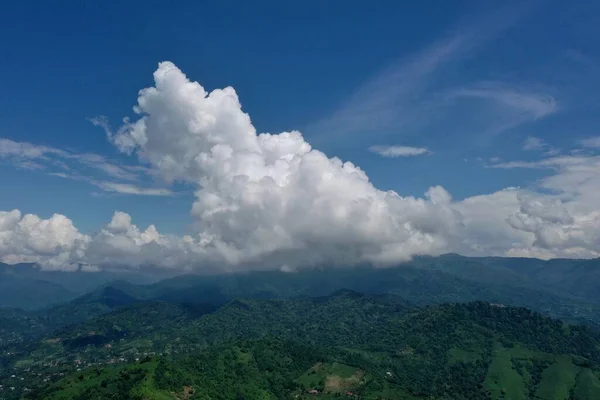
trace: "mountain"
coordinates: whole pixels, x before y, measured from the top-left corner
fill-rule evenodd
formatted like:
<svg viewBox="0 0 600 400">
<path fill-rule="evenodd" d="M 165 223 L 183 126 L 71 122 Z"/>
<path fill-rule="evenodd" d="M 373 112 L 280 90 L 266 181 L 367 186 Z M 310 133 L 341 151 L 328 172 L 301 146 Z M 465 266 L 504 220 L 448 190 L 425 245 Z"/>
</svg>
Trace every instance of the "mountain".
<svg viewBox="0 0 600 400">
<path fill-rule="evenodd" d="M 524 279 L 532 285 L 541 288 L 560 294 L 560 293 L 596 303 L 600 303 L 600 293 L 597 289 L 600 278 L 600 259 L 585 260 L 557 259 L 545 261 L 537 259 L 517 258 L 506 259 L 499 257 L 489 257 L 476 259 L 489 268 L 496 268 L 500 266 L 517 272 L 520 279 Z"/>
<path fill-rule="evenodd" d="M 8 266 L 0 263 L 0 284 L 4 290 L 0 292 L 0 306 L 16 307 L 31 309 L 62 303 L 88 293 L 82 302 L 89 302 L 90 292 L 111 286 L 138 301 L 152 300 L 220 304 L 239 297 L 267 298 L 282 298 L 326 295 L 340 288 L 348 288 L 367 293 L 391 293 L 400 295 L 414 303 L 423 305 L 445 302 L 483 300 L 527 307 L 560 318 L 600 325 L 600 292 L 596 289 L 600 278 L 600 260 L 554 260 L 546 261 L 535 259 L 491 257 L 464 257 L 453 253 L 438 257 L 417 257 L 413 261 L 389 268 L 376 268 L 365 266 L 346 268 L 309 268 L 290 273 L 278 271 L 260 271 L 230 274 L 178 276 L 160 280 L 166 274 L 153 270 L 146 275 L 130 271 L 73 272 L 43 271 L 30 264 Z"/>
<path fill-rule="evenodd" d="M 90 293 L 76 299 L 72 304 L 98 303 L 103 304 L 112 309 L 113 308 L 134 303 L 140 300 L 140 299 L 130 295 L 124 291 L 117 288 L 111 284 L 102 287 Z"/>
<path fill-rule="evenodd" d="M 579 285 L 583 288 L 595 287 L 598 260 L 564 260 L 548 261 L 507 258 L 472 258 L 449 254 L 439 257 L 419 257 L 411 262 L 396 267 L 380 269 L 364 266 L 349 268 L 311 268 L 292 273 L 276 271 L 264 271 L 206 276 L 179 276 L 148 284 L 138 284 L 125 280 L 98 282 L 99 288 L 71 300 L 74 295 L 70 292 L 64 296 L 59 295 L 65 289 L 59 286 L 56 292 L 36 288 L 34 276 L 56 276 L 46 271 L 35 271 L 31 265 L 0 266 L 0 271 L 8 272 L 0 281 L 0 285 L 8 286 L 0 294 L 6 298 L 5 303 L 15 306 L 23 306 L 25 299 L 29 299 L 31 309 L 44 303 L 49 306 L 24 313 L 9 312 L 10 316 L 0 320 L 7 330 L 0 330 L 0 342 L 17 342 L 43 336 L 57 329 L 91 319 L 117 308 L 137 302 L 156 301 L 218 306 L 236 298 L 270 299 L 305 298 L 326 295 L 342 288 L 348 288 L 362 293 L 375 294 L 385 293 L 398 295 L 419 306 L 449 302 L 466 302 L 479 300 L 516 306 L 522 306 L 573 323 L 582 323 L 600 328 L 600 308 L 591 289 L 578 294 L 574 289 L 564 289 L 556 282 L 562 275 L 566 282 L 586 282 L 566 285 Z M 74 280 L 98 275 L 81 272 L 76 272 Z M 43 287 L 56 287 L 54 283 L 43 281 Z M 13 284 L 14 280 L 22 281 L 23 285 Z M 71 273 L 56 272 L 59 276 Z M 32 298 L 38 298 L 34 305 Z"/>
<path fill-rule="evenodd" d="M 330 399 L 352 392 L 357 398 L 412 399 L 541 399 L 569 398 L 583 400 L 600 399 L 600 334 L 586 327 L 572 326 L 525 309 L 479 302 L 416 307 L 397 296 L 361 294 L 351 290 L 340 290 L 330 296 L 288 300 L 235 299 L 218 308 L 163 302 L 143 302 L 130 305 L 56 333 L 23 349 L 0 380 L 23 392 L 24 388 L 40 388 L 26 394 L 29 399 L 233 399 L 237 398 L 258 399 L 312 398 L 308 391 L 317 390 L 319 398 Z M 13 374 L 26 380 L 10 378 Z"/>
<path fill-rule="evenodd" d="M 31 309 L 41 308 L 65 302 L 75 298 L 78 294 L 70 291 L 58 284 L 36 279 L 29 279 L 8 275 L 10 274 L 0 274 L 0 307 Z"/>
<path fill-rule="evenodd" d="M 67 272 L 42 270 L 34 264 L 21 264 L 11 265 L 0 263 L 0 307 L 19 308 L 30 310 L 43 308 L 70 301 L 87 292 L 91 291 L 104 284 L 118 280 L 131 282 L 139 284 L 149 284 L 166 277 L 165 273 L 159 274 L 152 270 L 152 276 L 132 271 L 113 271 L 87 272 L 80 270 Z"/>
<path fill-rule="evenodd" d="M 412 261 L 411 265 L 432 270 L 439 270 L 466 279 L 483 283 L 499 283 L 516 287 L 526 287 L 586 301 L 589 302 L 600 303 L 600 294 L 597 288 L 597 284 L 600 280 L 600 259 L 553 259 L 548 261 L 532 258 L 482 257 L 467 257 L 454 254 L 447 254 L 439 257 L 419 257 Z"/>
<path fill-rule="evenodd" d="M 139 302 L 140 300 L 132 297 L 122 291 L 111 286 L 104 286 L 99 289 L 71 301 L 35 310 L 26 310 L 14 308 L 0 308 L 0 349 L 10 344 L 15 345 L 40 337 L 62 328 L 89 320 L 109 312 L 116 308 Z"/>
<path fill-rule="evenodd" d="M 243 337 L 261 337 L 268 326 L 270 334 L 285 335 L 295 332 L 294 338 L 313 343 L 312 336 L 319 337 L 319 343 L 326 344 L 326 339 L 333 343 L 344 335 L 350 336 L 355 328 L 365 336 L 361 339 L 355 338 L 347 341 L 359 340 L 367 341 L 374 328 L 404 314 L 412 306 L 399 297 L 386 295 L 368 296 L 347 290 L 338 292 L 331 296 L 307 299 L 279 300 L 235 299 L 218 308 L 207 304 L 189 304 L 162 302 L 145 302 L 133 304 L 96 317 L 76 325 L 62 328 L 40 341 L 33 347 L 15 346 L 14 351 L 26 354 L 29 360 L 48 359 L 48 354 L 60 354 L 81 350 L 91 342 L 101 345 L 112 343 L 111 348 L 114 353 L 129 348 L 132 343 L 148 352 L 184 353 L 193 348 L 203 348 L 221 341 Z M 329 327 L 333 322 L 338 328 L 334 331 L 320 331 L 321 327 Z M 100 348 L 98 357 L 104 353 Z"/>
<path fill-rule="evenodd" d="M 265 271 L 209 276 L 178 276 L 147 285 L 138 285 L 121 281 L 104 284 L 119 290 L 138 301 L 164 301 L 220 305 L 234 298 L 246 297 L 268 299 L 323 296 L 343 288 L 347 288 L 365 293 L 376 294 L 386 293 L 398 295 L 417 305 L 437 304 L 447 302 L 485 301 L 525 307 L 572 322 L 583 323 L 600 327 L 600 304 L 592 294 L 583 296 L 575 291 L 558 290 L 553 286 L 538 283 L 536 276 L 541 275 L 540 268 L 531 266 L 521 267 L 517 265 L 522 259 L 469 258 L 455 255 L 448 255 L 439 257 L 420 257 L 407 264 L 389 268 L 375 268 L 367 266 L 348 268 L 318 268 L 306 269 L 291 273 L 276 271 Z M 577 274 L 582 280 L 589 279 L 594 283 L 593 269 L 579 267 Z M 547 281 L 554 275 L 567 272 L 544 272 Z M 92 293 L 76 301 L 83 301 L 100 295 Z M 583 261 L 569 260 L 578 265 L 585 265 Z M 543 265 L 547 265 L 545 261 L 535 260 Z"/>
</svg>

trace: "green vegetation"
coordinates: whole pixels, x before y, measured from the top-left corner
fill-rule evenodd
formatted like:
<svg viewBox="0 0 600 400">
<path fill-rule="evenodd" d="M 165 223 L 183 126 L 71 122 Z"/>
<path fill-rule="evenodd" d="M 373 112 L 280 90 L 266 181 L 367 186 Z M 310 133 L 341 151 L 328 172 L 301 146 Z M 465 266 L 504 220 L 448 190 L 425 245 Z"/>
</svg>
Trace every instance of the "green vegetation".
<svg viewBox="0 0 600 400">
<path fill-rule="evenodd" d="M 91 369 L 83 373 L 75 374 L 53 385 L 30 394 L 29 398 L 60 399 L 175 399 L 180 398 L 209 399 L 277 399 L 284 398 L 294 391 L 300 390 L 300 386 L 294 382 L 294 378 L 320 357 L 326 356 L 326 352 L 300 345 L 276 340 L 245 342 L 215 347 L 192 358 L 183 359 L 176 363 L 163 359 L 144 359 L 137 363 L 123 367 L 112 367 L 101 369 Z"/>
<path fill-rule="evenodd" d="M 466 363 L 473 362 L 479 359 L 479 354 L 474 351 L 469 351 L 454 347 L 447 351 L 448 357 L 448 362 L 453 363 Z"/>
<path fill-rule="evenodd" d="M 511 349 L 505 349 L 501 347 L 495 346 L 496 347 L 493 351 L 491 361 L 489 365 L 484 387 L 490 391 L 492 398 L 524 399 L 528 399 L 528 392 L 526 389 L 526 384 L 523 376 L 518 371 L 513 368 L 511 360 L 513 356 Z"/>
<path fill-rule="evenodd" d="M 279 300 L 237 299 L 219 307 L 162 302 L 134 303 L 15 347 L 16 354 L 6 358 L 1 384 L 14 386 L 29 399 L 283 399 L 334 398 L 351 396 L 366 399 L 540 399 L 571 398 L 580 400 L 600 398 L 599 380 L 600 336 L 589 328 L 565 324 L 523 308 L 501 307 L 482 302 L 416 308 L 399 297 L 387 295 L 372 296 L 341 289 L 329 297 Z"/>
<path fill-rule="evenodd" d="M 421 257 L 400 268 L 313 269 L 291 274 L 270 271 L 236 275 L 179 277 L 144 286 L 121 281 L 103 284 L 100 288 L 67 303 L 34 312 L 0 307 L 0 397 L 38 399 L 260 399 L 311 398 L 332 399 L 349 396 L 367 399 L 558 399 L 581 400 L 600 398 L 600 336 L 592 329 L 600 327 L 600 298 L 596 289 L 598 261 L 473 258 L 450 255 L 439 257 Z M 62 290 L 54 284 L 40 283 L 40 299 Z M 583 323 L 589 327 L 571 325 L 541 315 L 557 316 L 570 323 Z M 64 279 L 59 275 L 48 274 L 49 279 Z M 523 305 L 538 312 L 510 305 Z M 10 279 L 28 279 L 12 274 Z M 14 272 L 5 268 L 2 274 Z"/>
<path fill-rule="evenodd" d="M 568 398 L 570 390 L 574 387 L 576 378 L 579 368 L 574 365 L 570 357 L 564 356 L 558 356 L 553 364 L 546 368 L 542 374 L 542 378 L 537 391 L 536 395 L 541 398 L 553 400 L 558 400 Z"/>
<path fill-rule="evenodd" d="M 597 373 L 592 372 L 588 369 L 584 369 L 579 372 L 575 386 L 570 390 L 571 396 L 575 400 L 579 400 L 592 399 L 600 393 L 600 378 Z"/>
<path fill-rule="evenodd" d="M 330 393 L 344 393 L 364 384 L 365 382 L 365 374 L 361 369 L 336 362 L 328 363 L 319 362 L 315 364 L 299 377 L 295 380 L 304 388 L 313 388 L 321 392 Z"/>
<path fill-rule="evenodd" d="M 450 254 L 438 257 L 420 257 L 397 268 L 375 269 L 367 266 L 340 269 L 324 268 L 304 269 L 293 274 L 276 271 L 267 271 L 211 276 L 181 276 L 142 286 L 114 278 L 124 278 L 145 282 L 149 278 L 104 272 L 94 274 L 93 280 L 84 272 L 64 273 L 40 270 L 31 265 L 9 266 L 0 263 L 0 346 L 44 336 L 58 329 L 90 319 L 118 308 L 141 302 L 166 302 L 173 303 L 222 305 L 235 298 L 272 299 L 324 296 L 342 288 L 347 288 L 369 294 L 395 294 L 418 306 L 452 302 L 466 302 L 480 300 L 514 306 L 522 306 L 573 323 L 581 323 L 600 328 L 600 299 L 597 289 L 599 260 L 557 260 L 547 261 L 512 258 L 470 258 Z M 31 309 L 44 305 L 49 308 L 16 313 L 1 307 L 10 306 Z M 67 303 L 62 303 L 92 286 L 102 285 L 95 290 Z"/>
</svg>

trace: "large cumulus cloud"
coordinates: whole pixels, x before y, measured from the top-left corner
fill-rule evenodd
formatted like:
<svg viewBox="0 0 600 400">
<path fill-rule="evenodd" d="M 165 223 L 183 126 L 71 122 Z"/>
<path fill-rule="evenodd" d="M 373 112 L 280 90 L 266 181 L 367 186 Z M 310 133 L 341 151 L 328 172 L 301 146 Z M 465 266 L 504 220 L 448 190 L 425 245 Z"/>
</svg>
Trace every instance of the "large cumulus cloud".
<svg viewBox="0 0 600 400">
<path fill-rule="evenodd" d="M 252 261 L 296 263 L 346 263 L 360 262 L 387 263 L 405 260 L 416 254 L 435 254 L 447 249 L 449 236 L 456 234 L 460 224 L 460 215 L 449 207 L 449 196 L 435 196 L 439 201 L 400 196 L 396 193 L 377 190 L 360 168 L 311 148 L 299 132 L 267 133 L 258 134 L 248 115 L 242 111 L 236 92 L 230 87 L 207 93 L 200 84 L 190 81 L 173 63 L 163 62 L 154 75 L 155 87 L 141 90 L 135 110 L 141 118 L 122 127 L 111 139 L 122 152 L 135 153 L 165 179 L 190 182 L 198 186 L 192 212 L 198 230 L 208 238 L 205 246 L 229 263 L 239 263 Z M 431 192 L 445 191 L 439 187 Z"/>
<path fill-rule="evenodd" d="M 18 209 L 7 212 L 0 212 L 0 261 L 8 263 L 37 263 L 47 269 L 71 269 L 77 267 L 77 263 L 85 260 L 85 250 L 90 239 L 89 237 L 78 232 L 71 220 L 63 215 L 55 214 L 46 220 L 32 214 L 23 215 Z"/>
<path fill-rule="evenodd" d="M 0 214 L 0 257 L 4 262 L 33 261 L 47 266 L 72 265 L 81 261 L 92 265 L 157 266 L 172 268 L 202 268 L 208 265 L 226 268 L 292 268 L 317 264 L 349 265 L 364 262 L 387 265 L 404 261 L 421 254 L 438 254 L 450 251 L 479 255 L 501 255 L 594 257 L 600 255 L 598 207 L 589 204 L 597 192 L 590 184 L 590 173 L 600 183 L 598 168 L 593 167 L 557 171 L 542 183 L 555 194 L 544 194 L 512 188 L 455 202 L 444 188 L 433 185 L 422 198 L 400 196 L 397 192 L 377 190 L 359 167 L 313 149 L 297 131 L 276 134 L 258 133 L 249 116 L 243 112 L 235 90 L 230 87 L 207 92 L 200 84 L 189 80 L 172 62 L 162 62 L 154 74 L 155 85 L 140 91 L 135 110 L 137 117 L 124 123 L 116 132 L 108 132 L 110 141 L 121 151 L 136 157 L 156 176 L 168 182 L 184 182 L 196 188 L 191 214 L 196 232 L 182 237 L 161 235 L 154 226 L 139 229 L 126 213 L 116 212 L 110 222 L 92 237 L 80 234 L 67 217 L 55 215 L 47 221 L 15 212 Z M 585 177 L 585 185 L 567 185 Z M 563 160 L 563 165 L 575 165 Z"/>
</svg>

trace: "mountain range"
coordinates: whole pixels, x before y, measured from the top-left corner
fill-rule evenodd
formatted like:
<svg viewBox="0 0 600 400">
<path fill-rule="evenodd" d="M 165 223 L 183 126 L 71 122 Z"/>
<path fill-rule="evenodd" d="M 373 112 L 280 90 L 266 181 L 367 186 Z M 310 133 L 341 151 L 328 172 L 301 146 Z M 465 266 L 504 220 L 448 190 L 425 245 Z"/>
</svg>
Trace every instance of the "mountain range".
<svg viewBox="0 0 600 400">
<path fill-rule="evenodd" d="M 410 262 L 390 268 L 363 266 L 343 268 L 313 267 L 292 272 L 274 271 L 253 271 L 228 274 L 168 276 L 109 271 L 99 273 L 44 271 L 32 265 L 0 266 L 0 345 L 0 397 L 7 399 L 224 399 L 337 398 L 341 396 L 388 399 L 565 399 L 590 400 L 600 398 L 600 325 L 599 260 L 542 260 L 513 258 L 473 258 L 450 254 L 438 257 L 419 257 Z"/>
</svg>

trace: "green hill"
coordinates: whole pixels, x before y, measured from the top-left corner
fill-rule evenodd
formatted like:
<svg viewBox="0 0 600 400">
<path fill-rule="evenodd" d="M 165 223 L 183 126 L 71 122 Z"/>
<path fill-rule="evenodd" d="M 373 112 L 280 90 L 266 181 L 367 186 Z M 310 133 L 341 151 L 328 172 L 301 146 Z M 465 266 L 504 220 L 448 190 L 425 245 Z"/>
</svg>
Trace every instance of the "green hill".
<svg viewBox="0 0 600 400">
<path fill-rule="evenodd" d="M 465 302 L 481 300 L 515 306 L 522 306 L 558 318 L 576 323 L 583 323 L 600 327 L 600 301 L 595 296 L 595 271 L 600 269 L 600 265 L 597 260 L 561 260 L 572 266 L 538 260 L 511 258 L 471 258 L 454 255 L 447 255 L 439 257 L 420 257 L 409 263 L 392 268 L 379 269 L 366 266 L 339 269 L 327 268 L 304 269 L 294 273 L 269 271 L 207 276 L 179 276 L 148 285 L 137 285 L 122 281 L 108 283 L 95 291 L 71 302 L 72 306 L 100 301 L 109 287 L 136 301 L 159 301 L 221 305 L 235 298 L 273 299 L 324 296 L 344 288 L 370 294 L 392 294 L 400 296 L 417 305 L 426 305 L 450 302 Z M 570 284 L 562 288 L 556 280 L 559 276 L 569 277 Z M 577 285 L 587 288 L 584 293 L 577 290 Z"/>
<path fill-rule="evenodd" d="M 26 393 L 29 399 L 91 399 L 95 398 L 144 399 L 261 399 L 310 398 L 309 390 L 317 390 L 319 398 L 335 398 L 351 392 L 360 398 L 413 399 L 538 399 L 572 398 L 580 400 L 600 398 L 599 384 L 600 340 L 598 334 L 588 328 L 568 325 L 523 308 L 501 307 L 482 302 L 433 306 L 417 308 L 398 297 L 389 295 L 366 295 L 343 289 L 331 296 L 306 299 L 270 300 L 244 299 L 234 300 L 215 310 L 209 306 L 157 302 L 137 303 L 98 317 L 31 344 L 27 350 L 13 360 L 8 374 L 27 377 L 17 389 L 40 387 L 37 391 Z M 2 378 L 6 384 L 13 384 L 10 378 Z"/>
</svg>

